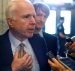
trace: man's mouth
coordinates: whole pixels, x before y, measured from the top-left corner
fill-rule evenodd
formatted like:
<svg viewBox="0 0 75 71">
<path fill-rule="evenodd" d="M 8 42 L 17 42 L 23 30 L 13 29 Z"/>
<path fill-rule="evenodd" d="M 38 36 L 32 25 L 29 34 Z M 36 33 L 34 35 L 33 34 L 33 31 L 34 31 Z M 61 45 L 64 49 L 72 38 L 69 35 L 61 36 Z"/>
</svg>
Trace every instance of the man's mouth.
<svg viewBox="0 0 75 71">
<path fill-rule="evenodd" d="M 28 32 L 33 33 L 34 33 L 35 29 L 28 29 Z"/>
</svg>

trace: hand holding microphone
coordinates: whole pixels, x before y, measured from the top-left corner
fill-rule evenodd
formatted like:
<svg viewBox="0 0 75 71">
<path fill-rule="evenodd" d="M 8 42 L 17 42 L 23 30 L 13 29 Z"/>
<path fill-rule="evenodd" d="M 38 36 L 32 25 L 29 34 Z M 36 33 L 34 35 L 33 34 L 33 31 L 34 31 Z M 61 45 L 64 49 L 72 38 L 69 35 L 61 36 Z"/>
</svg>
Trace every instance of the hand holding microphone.
<svg viewBox="0 0 75 71">
<path fill-rule="evenodd" d="M 49 63 L 53 71 L 74 71 L 62 62 L 61 61 L 54 58 L 53 57 L 51 62 L 48 58 L 48 63 Z"/>
<path fill-rule="evenodd" d="M 66 39 L 66 44 L 65 45 L 70 52 L 75 52 L 75 36 L 71 37 L 72 38 L 68 37 Z"/>
<path fill-rule="evenodd" d="M 50 50 L 47 54 L 48 58 L 49 56 L 48 62 L 51 67 L 53 71 L 74 71 L 66 65 L 60 60 L 55 58 L 55 57 Z"/>
<path fill-rule="evenodd" d="M 69 57 L 73 60 L 75 61 L 75 36 L 74 36 L 70 38 L 68 38 L 67 37 L 66 42 L 65 46 L 67 47 L 68 52 L 67 56 L 68 54 L 68 58 Z"/>
<path fill-rule="evenodd" d="M 47 55 L 49 57 L 48 62 L 49 64 L 53 70 L 54 71 L 74 71 L 72 69 L 65 64 L 60 60 L 55 58 L 53 54 L 50 52 L 48 52 Z M 74 52 L 75 54 L 75 36 L 71 37 L 72 38 L 68 37 L 66 38 L 66 42 L 65 46 L 66 46 L 69 51 L 70 49 L 70 52 Z"/>
</svg>

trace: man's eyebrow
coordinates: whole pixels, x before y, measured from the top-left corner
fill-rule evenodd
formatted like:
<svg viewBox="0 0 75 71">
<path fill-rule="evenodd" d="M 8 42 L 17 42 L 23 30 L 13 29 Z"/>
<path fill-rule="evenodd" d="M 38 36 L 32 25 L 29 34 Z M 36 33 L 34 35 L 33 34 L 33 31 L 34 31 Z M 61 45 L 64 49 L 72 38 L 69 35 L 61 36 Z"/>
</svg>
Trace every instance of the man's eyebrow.
<svg viewBox="0 0 75 71">
<path fill-rule="evenodd" d="M 23 18 L 27 18 L 31 16 L 30 14 L 27 14 L 22 16 Z"/>
<path fill-rule="evenodd" d="M 28 18 L 33 16 L 34 17 L 37 15 L 27 14 L 22 16 L 24 18 Z"/>
</svg>

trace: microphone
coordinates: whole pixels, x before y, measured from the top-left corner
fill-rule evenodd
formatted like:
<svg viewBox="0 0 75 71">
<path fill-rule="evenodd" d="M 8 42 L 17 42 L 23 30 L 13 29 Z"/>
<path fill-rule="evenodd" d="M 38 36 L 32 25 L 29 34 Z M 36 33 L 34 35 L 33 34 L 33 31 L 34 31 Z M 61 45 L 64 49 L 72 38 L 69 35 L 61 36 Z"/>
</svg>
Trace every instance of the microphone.
<svg viewBox="0 0 75 71">
<path fill-rule="evenodd" d="M 69 54 L 70 54 L 74 51 L 69 48 L 71 44 L 72 45 L 75 41 L 75 36 L 72 37 L 67 37 L 66 40 L 67 43 L 64 45 L 67 47 L 68 53 Z M 66 45 L 68 43 L 70 43 L 70 45 Z"/>
<path fill-rule="evenodd" d="M 74 41 L 75 43 L 75 36 L 71 37 L 66 37 L 66 42 L 71 43 L 71 45 Z"/>
<path fill-rule="evenodd" d="M 71 39 L 74 43 L 75 41 L 75 36 L 71 37 Z"/>
</svg>

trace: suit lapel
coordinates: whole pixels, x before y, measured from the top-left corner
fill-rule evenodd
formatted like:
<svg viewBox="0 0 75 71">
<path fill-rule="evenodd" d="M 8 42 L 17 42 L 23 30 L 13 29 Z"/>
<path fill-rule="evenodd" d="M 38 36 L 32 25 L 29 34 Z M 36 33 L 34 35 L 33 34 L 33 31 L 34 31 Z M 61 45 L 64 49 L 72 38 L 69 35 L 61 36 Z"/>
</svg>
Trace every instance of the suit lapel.
<svg viewBox="0 0 75 71">
<path fill-rule="evenodd" d="M 42 38 L 38 36 L 35 36 L 30 39 L 29 40 L 30 43 L 33 49 L 39 63 L 40 67 L 41 70 L 43 68 L 45 64 L 43 63 L 47 63 L 46 50 L 44 43 Z"/>
</svg>

